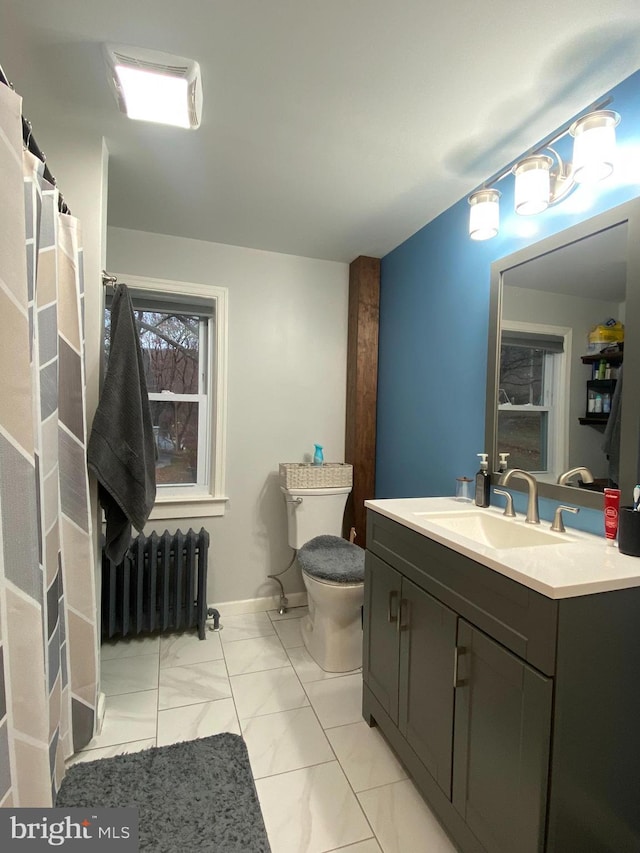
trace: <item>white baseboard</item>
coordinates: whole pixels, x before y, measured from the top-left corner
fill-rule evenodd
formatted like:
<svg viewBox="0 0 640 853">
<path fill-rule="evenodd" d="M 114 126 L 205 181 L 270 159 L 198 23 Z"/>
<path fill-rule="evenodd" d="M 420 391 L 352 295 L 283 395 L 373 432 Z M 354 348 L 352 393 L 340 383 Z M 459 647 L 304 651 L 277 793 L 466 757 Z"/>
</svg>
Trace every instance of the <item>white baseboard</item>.
<svg viewBox="0 0 640 853">
<path fill-rule="evenodd" d="M 227 615 L 235 615 L 248 613 L 263 612 L 271 610 L 276 610 L 279 608 L 280 598 L 279 594 L 260 598 L 223 602 L 208 605 L 214 607 L 220 612 L 221 618 Z M 305 590 L 298 592 L 287 593 L 288 609 L 307 605 L 307 594 Z"/>
</svg>

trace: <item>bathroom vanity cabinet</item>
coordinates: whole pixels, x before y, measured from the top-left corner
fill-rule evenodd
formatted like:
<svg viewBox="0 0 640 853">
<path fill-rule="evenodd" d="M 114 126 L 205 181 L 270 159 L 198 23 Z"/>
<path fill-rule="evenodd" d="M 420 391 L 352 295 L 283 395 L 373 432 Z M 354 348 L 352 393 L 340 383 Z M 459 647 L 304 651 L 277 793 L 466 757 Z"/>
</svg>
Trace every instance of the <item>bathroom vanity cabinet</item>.
<svg viewBox="0 0 640 853">
<path fill-rule="evenodd" d="M 631 588 L 554 600 L 401 524 L 369 509 L 365 585 L 363 680 L 363 714 L 368 723 L 378 725 L 404 762 L 427 801 L 464 853 L 640 853 L 640 588 Z"/>
</svg>

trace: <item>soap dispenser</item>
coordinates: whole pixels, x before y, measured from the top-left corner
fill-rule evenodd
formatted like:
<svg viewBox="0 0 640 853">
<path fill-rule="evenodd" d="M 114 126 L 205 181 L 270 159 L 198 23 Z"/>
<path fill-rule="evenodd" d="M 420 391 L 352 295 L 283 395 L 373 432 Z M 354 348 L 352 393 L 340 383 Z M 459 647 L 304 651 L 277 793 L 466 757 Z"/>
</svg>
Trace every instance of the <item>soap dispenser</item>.
<svg viewBox="0 0 640 853">
<path fill-rule="evenodd" d="M 499 455 L 500 459 L 498 469 L 501 474 L 505 473 L 508 469 L 507 457 L 511 454 L 508 452 L 500 452 Z"/>
<path fill-rule="evenodd" d="M 479 507 L 488 507 L 490 504 L 490 477 L 488 469 L 488 454 L 487 453 L 477 454 L 481 459 L 480 469 L 475 476 L 475 504 Z"/>
</svg>

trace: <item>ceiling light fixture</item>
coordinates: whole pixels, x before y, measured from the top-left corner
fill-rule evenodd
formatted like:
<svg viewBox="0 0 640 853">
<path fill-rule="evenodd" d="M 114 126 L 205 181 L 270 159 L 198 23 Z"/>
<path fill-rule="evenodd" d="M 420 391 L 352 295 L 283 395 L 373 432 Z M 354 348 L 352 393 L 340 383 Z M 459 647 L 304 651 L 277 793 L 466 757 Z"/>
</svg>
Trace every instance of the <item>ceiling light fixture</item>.
<svg viewBox="0 0 640 853">
<path fill-rule="evenodd" d="M 119 45 L 105 45 L 105 54 L 109 68 L 110 83 L 119 107 L 129 118 L 194 129 L 200 126 L 202 110 L 202 88 L 199 65 L 196 61 L 156 51 Z"/>
<path fill-rule="evenodd" d="M 615 128 L 620 121 L 620 116 L 613 111 L 598 109 L 578 119 L 521 159 L 493 177 L 481 188 L 470 195 L 468 199 L 470 205 L 469 234 L 473 240 L 489 239 L 497 235 L 499 228 L 499 216 L 498 209 L 500 193 L 491 186 L 510 174 L 515 175 L 514 204 L 516 212 L 521 215 L 534 215 L 542 212 L 549 206 L 562 200 L 580 183 L 593 183 L 604 179 L 613 172 L 615 157 Z M 573 161 L 565 163 L 551 144 L 568 134 L 574 138 Z"/>
</svg>

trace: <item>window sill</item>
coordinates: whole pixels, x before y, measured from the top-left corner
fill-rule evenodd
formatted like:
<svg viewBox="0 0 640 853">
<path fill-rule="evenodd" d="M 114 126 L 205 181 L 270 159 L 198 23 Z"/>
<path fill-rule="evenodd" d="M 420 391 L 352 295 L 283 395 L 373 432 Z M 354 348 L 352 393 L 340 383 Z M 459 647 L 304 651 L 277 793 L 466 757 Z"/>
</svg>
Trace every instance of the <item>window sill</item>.
<svg viewBox="0 0 640 853">
<path fill-rule="evenodd" d="M 209 494 L 198 497 L 179 498 L 174 496 L 157 499 L 149 517 L 149 521 L 179 518 L 224 516 L 229 499 L 225 497 L 213 497 Z"/>
</svg>

